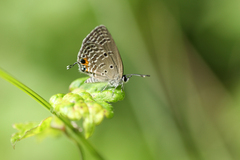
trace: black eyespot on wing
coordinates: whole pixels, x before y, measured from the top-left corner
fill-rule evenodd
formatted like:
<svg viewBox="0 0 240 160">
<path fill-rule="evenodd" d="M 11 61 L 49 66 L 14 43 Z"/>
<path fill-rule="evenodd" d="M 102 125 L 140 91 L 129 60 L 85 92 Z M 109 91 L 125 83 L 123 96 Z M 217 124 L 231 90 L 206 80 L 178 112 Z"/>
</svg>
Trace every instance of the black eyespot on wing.
<svg viewBox="0 0 240 160">
<path fill-rule="evenodd" d="M 84 65 L 81 69 L 82 72 L 85 72 L 86 71 L 86 67 Z"/>
<path fill-rule="evenodd" d="M 108 66 L 112 69 L 113 69 L 113 65 Z"/>
<path fill-rule="evenodd" d="M 83 64 L 85 64 L 87 62 L 83 59 L 82 59 L 79 61 Z"/>
</svg>

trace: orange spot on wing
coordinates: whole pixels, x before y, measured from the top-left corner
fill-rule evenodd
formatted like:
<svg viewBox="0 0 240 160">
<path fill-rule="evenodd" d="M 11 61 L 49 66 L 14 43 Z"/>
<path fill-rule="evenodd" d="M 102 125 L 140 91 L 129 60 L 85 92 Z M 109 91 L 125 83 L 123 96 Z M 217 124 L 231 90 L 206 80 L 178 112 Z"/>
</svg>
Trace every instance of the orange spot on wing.
<svg viewBox="0 0 240 160">
<path fill-rule="evenodd" d="M 85 61 L 84 65 L 88 66 L 89 60 L 88 62 L 87 58 L 83 58 Z"/>
<path fill-rule="evenodd" d="M 89 65 L 88 67 L 89 61 L 88 62 L 87 58 L 83 58 L 85 62 L 83 65 L 86 67 L 86 70 L 84 71 L 88 72 L 89 70 L 88 71 Z"/>
</svg>

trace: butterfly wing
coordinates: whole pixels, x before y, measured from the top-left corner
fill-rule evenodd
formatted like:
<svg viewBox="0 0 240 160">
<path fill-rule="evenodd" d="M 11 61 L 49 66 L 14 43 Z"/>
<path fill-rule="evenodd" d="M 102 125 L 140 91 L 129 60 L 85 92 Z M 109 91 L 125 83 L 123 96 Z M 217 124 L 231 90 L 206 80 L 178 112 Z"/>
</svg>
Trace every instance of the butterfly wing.
<svg viewBox="0 0 240 160">
<path fill-rule="evenodd" d="M 121 58 L 115 43 L 111 35 L 105 26 L 102 25 L 97 27 L 93 30 L 90 33 L 83 41 L 81 48 L 78 54 L 78 59 L 77 59 L 80 71 L 87 74 L 91 76 L 86 82 L 90 83 L 97 82 L 109 82 L 113 84 L 116 82 L 121 81 L 121 80 L 123 73 L 123 67 Z"/>
<path fill-rule="evenodd" d="M 83 40 L 83 44 L 85 43 L 92 42 L 97 44 L 103 48 L 108 56 L 111 58 L 115 69 L 114 71 L 116 71 L 114 76 L 112 77 L 118 78 L 122 78 L 123 72 L 123 65 L 122 60 L 116 45 L 110 33 L 104 25 L 99 25 L 101 26 L 98 26 L 90 32 L 90 34 Z"/>
</svg>

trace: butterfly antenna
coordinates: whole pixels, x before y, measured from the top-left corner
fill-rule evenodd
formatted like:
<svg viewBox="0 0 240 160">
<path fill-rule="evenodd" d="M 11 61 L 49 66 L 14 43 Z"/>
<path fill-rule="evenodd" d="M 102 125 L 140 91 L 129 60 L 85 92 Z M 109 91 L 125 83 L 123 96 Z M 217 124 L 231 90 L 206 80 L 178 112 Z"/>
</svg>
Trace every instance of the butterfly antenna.
<svg viewBox="0 0 240 160">
<path fill-rule="evenodd" d="M 76 61 L 74 64 L 70 65 L 67 66 L 67 70 L 68 70 L 74 66 L 74 65 L 78 63 Z"/>
<path fill-rule="evenodd" d="M 129 76 L 127 77 L 128 79 L 131 78 L 133 76 L 146 77 L 150 77 L 150 75 L 146 75 L 138 74 L 128 74 L 125 76 Z"/>
</svg>

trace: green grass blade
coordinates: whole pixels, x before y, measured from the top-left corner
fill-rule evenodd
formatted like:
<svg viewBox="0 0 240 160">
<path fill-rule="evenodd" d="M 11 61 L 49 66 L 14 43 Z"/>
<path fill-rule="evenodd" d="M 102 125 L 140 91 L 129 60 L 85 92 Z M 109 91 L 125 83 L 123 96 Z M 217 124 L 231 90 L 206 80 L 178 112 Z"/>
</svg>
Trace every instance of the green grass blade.
<svg viewBox="0 0 240 160">
<path fill-rule="evenodd" d="M 29 95 L 38 102 L 43 105 L 46 109 L 50 110 L 51 109 L 51 105 L 43 98 L 31 89 L 22 83 L 6 72 L 4 71 L 0 68 L 0 77 L 11 83 Z"/>
</svg>

